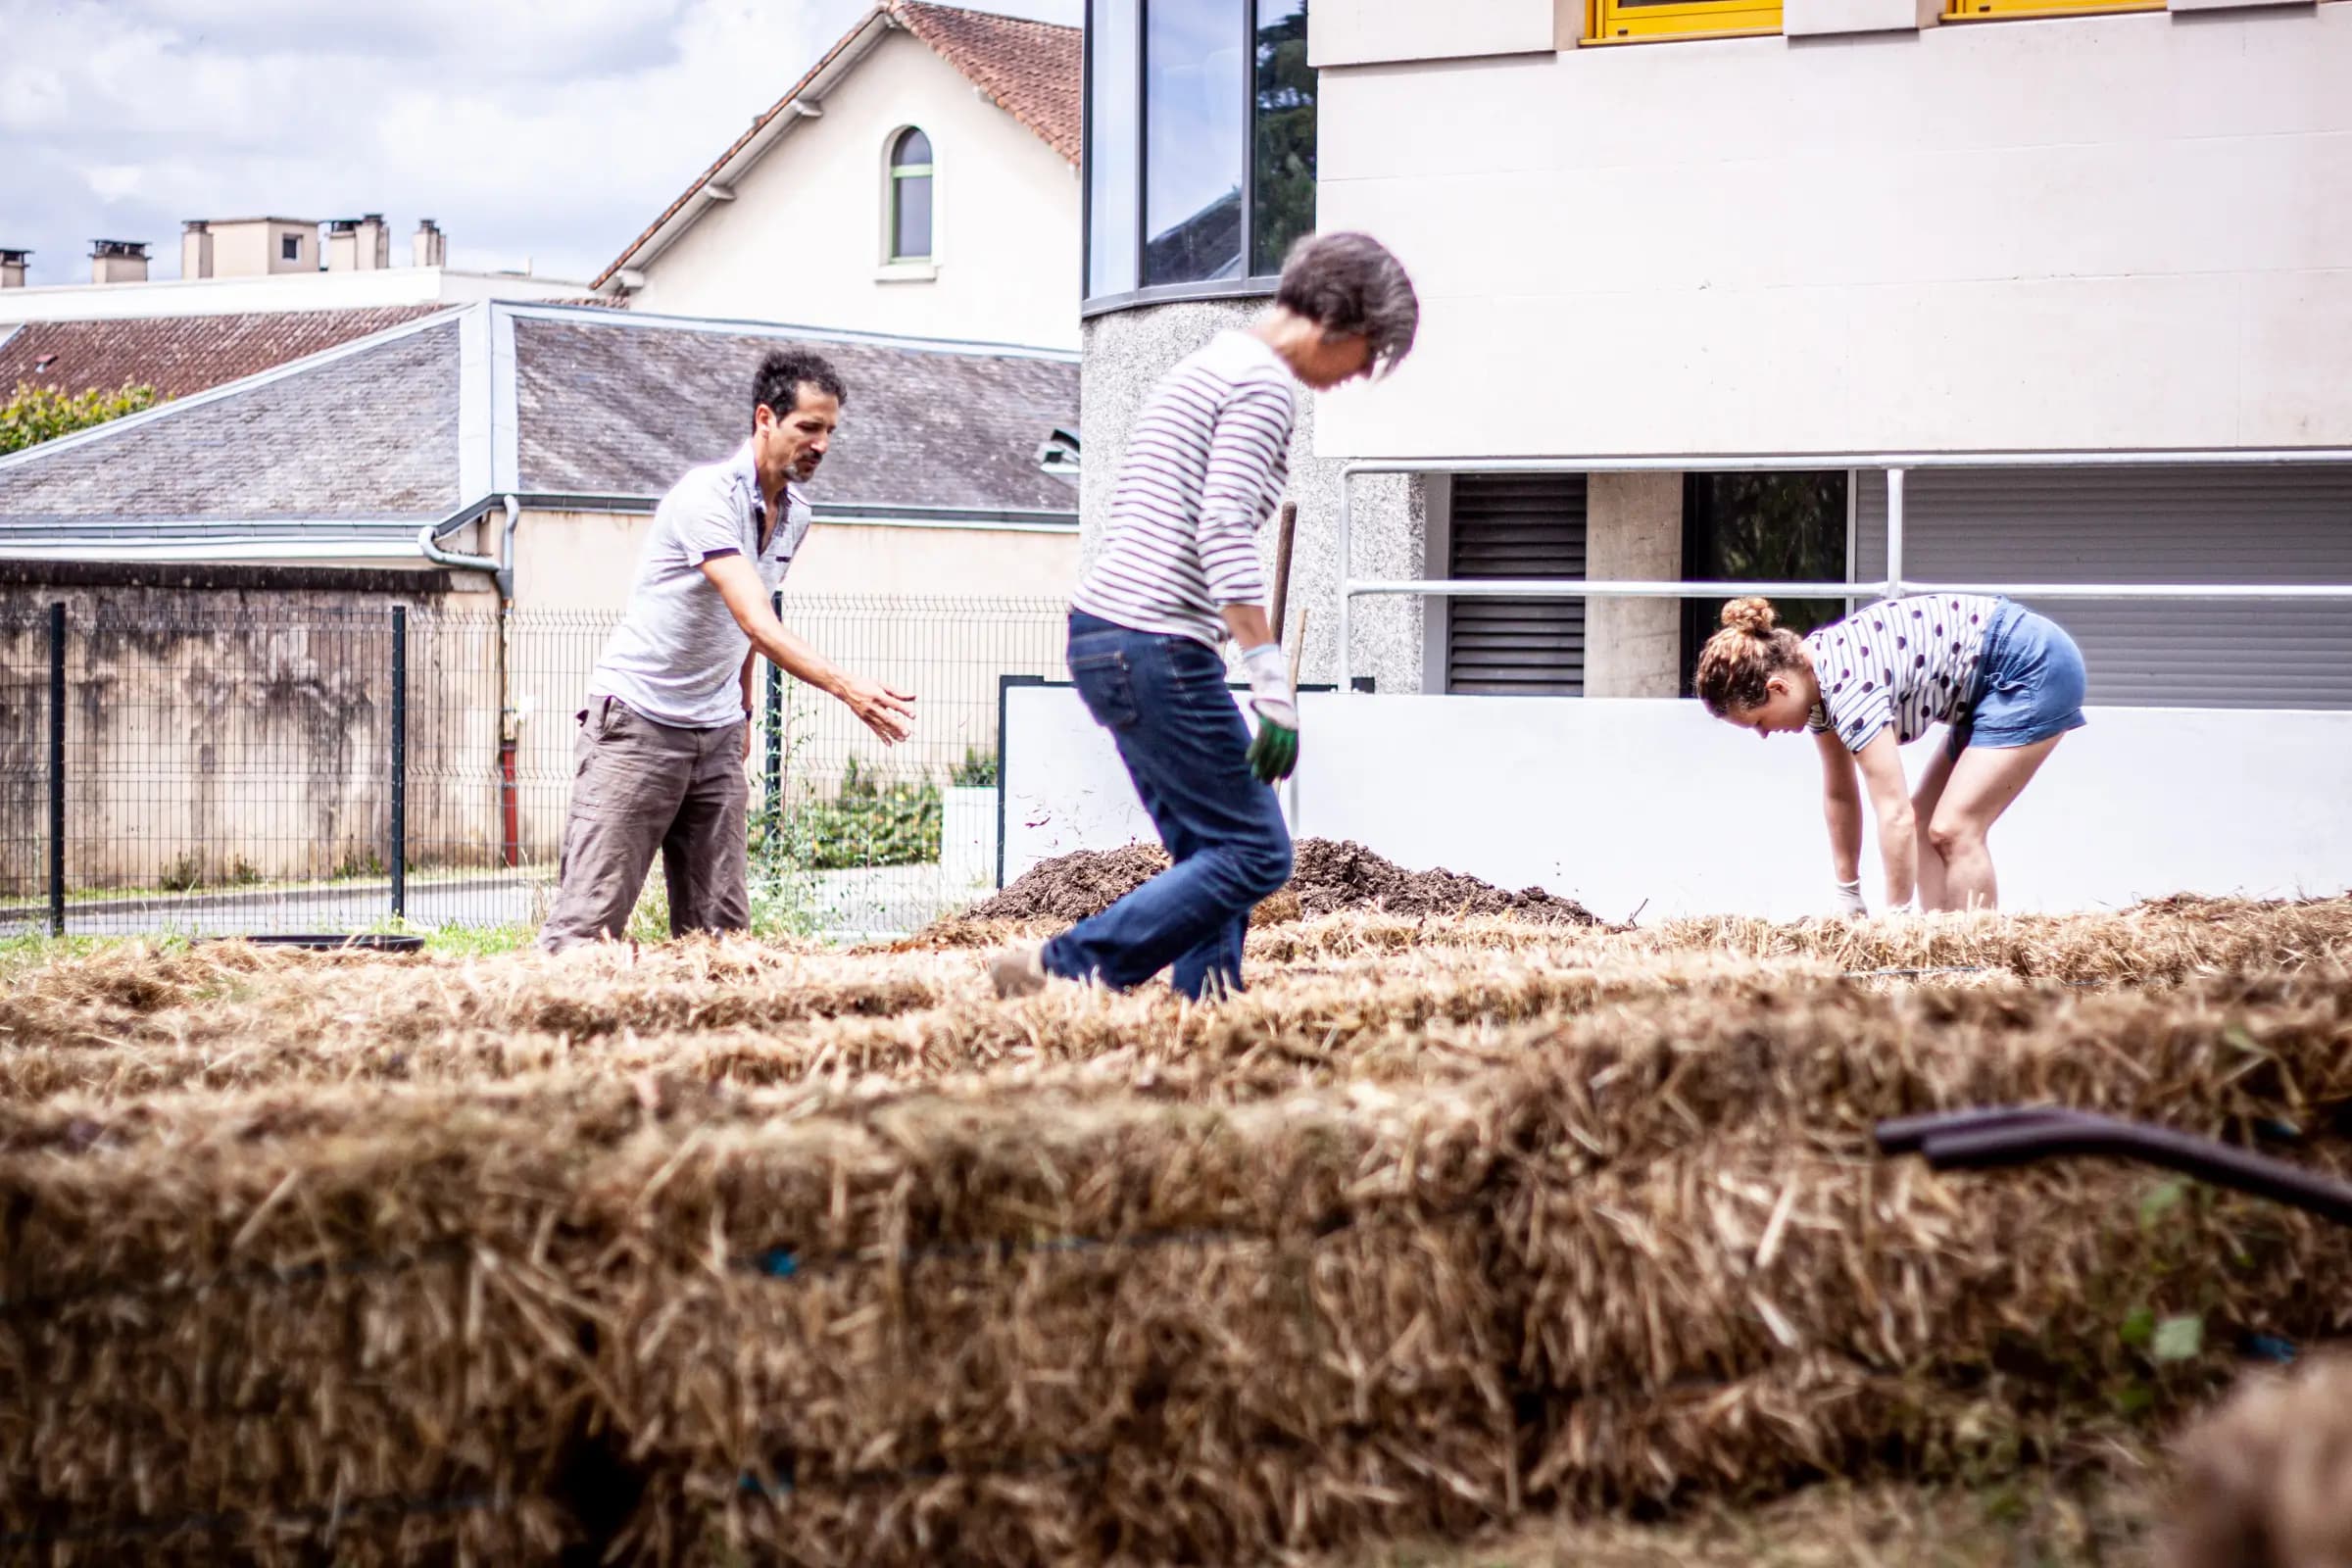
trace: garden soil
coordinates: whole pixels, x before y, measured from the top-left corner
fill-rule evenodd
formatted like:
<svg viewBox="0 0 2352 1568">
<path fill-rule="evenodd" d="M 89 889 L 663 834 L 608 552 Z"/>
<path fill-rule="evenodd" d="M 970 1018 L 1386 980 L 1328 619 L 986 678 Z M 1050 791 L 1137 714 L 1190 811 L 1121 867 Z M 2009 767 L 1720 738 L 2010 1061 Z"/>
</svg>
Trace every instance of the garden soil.
<svg viewBox="0 0 2352 1568">
<path fill-rule="evenodd" d="M 1474 877 L 1443 869 L 1410 871 L 1354 842 L 1310 838 L 1296 845 L 1294 874 L 1287 887 L 1260 906 L 1260 924 L 1267 918 L 1310 918 L 1338 912 L 1375 910 L 1413 916 L 1501 915 L 1541 923 L 1595 926 L 1602 923 L 1582 905 L 1534 886 L 1514 893 Z M 998 894 L 965 911 L 961 918 L 971 920 L 1081 920 L 1101 911 L 1169 865 L 1160 849 L 1138 844 L 1107 852 L 1077 852 L 1040 863 Z"/>
</svg>

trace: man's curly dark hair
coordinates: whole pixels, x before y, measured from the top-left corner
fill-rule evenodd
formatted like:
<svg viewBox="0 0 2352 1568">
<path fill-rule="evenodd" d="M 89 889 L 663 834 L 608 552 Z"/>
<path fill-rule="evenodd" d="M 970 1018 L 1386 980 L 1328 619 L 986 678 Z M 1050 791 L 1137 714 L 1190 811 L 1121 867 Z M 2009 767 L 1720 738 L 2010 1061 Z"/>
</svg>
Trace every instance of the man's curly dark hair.
<svg viewBox="0 0 2352 1568">
<path fill-rule="evenodd" d="M 835 368 L 823 358 L 805 349 L 789 348 L 772 351 L 763 358 L 754 378 L 753 392 L 755 407 L 767 406 L 780 418 L 795 411 L 802 385 L 811 385 L 846 406 L 846 387 Z"/>
</svg>

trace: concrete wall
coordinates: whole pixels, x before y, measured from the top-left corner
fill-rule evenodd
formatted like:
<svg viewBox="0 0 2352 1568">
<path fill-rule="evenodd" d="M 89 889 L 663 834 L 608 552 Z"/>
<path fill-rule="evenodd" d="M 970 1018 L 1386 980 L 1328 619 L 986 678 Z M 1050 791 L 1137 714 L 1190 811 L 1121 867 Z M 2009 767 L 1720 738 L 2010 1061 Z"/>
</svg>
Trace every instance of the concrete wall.
<svg viewBox="0 0 2352 1568">
<path fill-rule="evenodd" d="M 1412 269 L 1425 308 L 1418 349 L 1397 378 L 1322 411 L 1318 452 L 1397 457 L 2288 445 L 2352 442 L 2352 3 L 2197 15 L 2131 14 L 1938 26 L 1914 34 L 1800 39 L 1758 37 L 1324 71 L 1319 111 L 1320 223 L 1378 233 Z"/>
<path fill-rule="evenodd" d="M 44 885 L 48 824 L 48 605 L 69 606 L 67 736 L 68 881 L 71 889 L 156 888 L 175 882 L 219 886 L 256 878 L 320 878 L 383 868 L 389 837 L 391 606 L 410 605 L 408 857 L 416 865 L 489 864 L 497 850 L 495 638 L 487 615 L 440 623 L 442 607 L 478 601 L 448 593 L 440 574 L 418 575 L 414 593 L 384 583 L 325 588 L 202 588 L 24 583 L 0 586 L 0 898 L 26 898 Z"/>
<path fill-rule="evenodd" d="M 1765 746 L 1687 701 L 1574 703 L 1513 698 L 1350 697 L 1309 694 L 1301 700 L 1302 760 L 1289 804 L 1295 833 L 1357 840 L 1409 867 L 1442 865 L 1513 888 L 1539 883 L 1613 920 L 1728 912 L 1792 918 L 1829 911 L 1832 877 L 1820 808 L 1820 768 L 1810 744 L 1790 736 Z M 2340 807 L 2344 760 L 2352 754 L 2352 712 L 2093 709 L 2087 727 L 2068 737 L 1991 835 L 2005 908 L 2059 910 L 2111 906 L 2176 892 L 2273 897 L 2335 895 L 2352 888 L 2352 823 Z M 1013 693 L 1004 757 L 1008 878 L 1048 856 L 1152 838 L 1110 743 L 1068 687 Z M 1865 897 L 1884 906 L 1876 846 L 1864 846 Z M 1914 778 L 1940 730 L 1905 754 Z"/>
<path fill-rule="evenodd" d="M 1074 532 L 821 522 L 814 523 L 787 578 L 786 593 L 798 596 L 853 595 L 928 598 L 1065 597 L 1076 579 L 1079 539 Z M 645 536 L 654 524 L 651 514 L 529 512 L 517 527 L 515 548 L 517 609 L 618 612 L 624 607 Z"/>
<path fill-rule="evenodd" d="M 821 118 L 800 122 L 735 185 L 735 200 L 715 203 L 666 252 L 633 264 L 648 276 L 632 307 L 648 312 L 801 322 L 953 339 L 1070 347 L 1078 341 L 1080 186 L 1076 171 L 1009 115 L 976 94 L 967 80 L 909 34 L 894 30 L 823 101 Z M 888 267 L 887 150 L 897 131 L 910 125 L 923 129 L 934 151 L 934 267 L 925 270 Z"/>
<path fill-rule="evenodd" d="M 1119 465 L 1144 402 L 1160 375 L 1223 329 L 1247 326 L 1265 308 L 1260 301 L 1164 303 L 1099 316 L 1087 321 L 1081 380 L 1081 418 L 1088 448 L 1081 487 L 1082 525 L 1088 553 L 1097 547 L 1107 524 Z M 1299 505 L 1290 603 L 1293 629 L 1306 612 L 1302 681 L 1329 681 L 1337 669 L 1337 621 L 1339 464 L 1317 457 L 1319 423 L 1367 394 L 1359 384 L 1319 398 L 1301 389 L 1286 495 Z M 1366 476 L 1354 485 L 1354 571 L 1357 576 L 1415 577 L 1422 571 L 1425 503 L 1419 481 L 1398 476 Z M 1422 689 L 1422 610 L 1418 600 L 1385 599 L 1358 601 L 1352 630 L 1355 674 L 1372 676 L 1382 692 Z M 1277 530 L 1270 520 L 1259 536 L 1270 578 Z"/>
<path fill-rule="evenodd" d="M 1683 475 L 1676 473 L 1600 473 L 1588 477 L 1588 576 L 1596 579 L 1675 580 L 1682 576 Z M 1586 696 L 1595 698 L 1672 698 L 1679 695 L 1681 631 L 1679 601 L 1605 599 L 1587 600 Z"/>
</svg>

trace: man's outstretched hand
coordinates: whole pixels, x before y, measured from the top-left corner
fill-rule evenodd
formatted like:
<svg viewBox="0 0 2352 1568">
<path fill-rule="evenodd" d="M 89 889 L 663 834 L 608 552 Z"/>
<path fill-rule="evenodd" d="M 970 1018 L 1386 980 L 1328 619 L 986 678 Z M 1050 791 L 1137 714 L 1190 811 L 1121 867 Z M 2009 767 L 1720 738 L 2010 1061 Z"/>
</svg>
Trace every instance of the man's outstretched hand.
<svg viewBox="0 0 2352 1568">
<path fill-rule="evenodd" d="M 841 675 L 837 696 L 870 730 L 887 743 L 895 744 L 907 738 L 911 732 L 915 711 L 915 696 L 861 677 L 846 674 Z"/>
</svg>

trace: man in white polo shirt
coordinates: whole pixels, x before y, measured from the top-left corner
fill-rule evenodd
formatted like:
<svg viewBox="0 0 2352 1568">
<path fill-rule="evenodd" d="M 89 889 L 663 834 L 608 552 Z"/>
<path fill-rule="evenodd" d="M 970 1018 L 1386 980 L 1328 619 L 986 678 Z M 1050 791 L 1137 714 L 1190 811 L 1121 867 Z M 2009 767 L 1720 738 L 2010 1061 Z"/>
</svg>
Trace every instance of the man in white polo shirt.
<svg viewBox="0 0 2352 1568">
<path fill-rule="evenodd" d="M 588 706 L 580 711 L 575 779 L 562 850 L 559 892 L 539 940 L 550 951 L 622 934 L 656 851 L 662 857 L 672 936 L 748 927 L 747 777 L 755 668 L 760 655 L 805 683 L 840 700 L 888 744 L 910 731 L 914 697 L 838 669 L 777 621 L 770 601 L 808 530 L 811 513 L 793 482 L 811 478 L 827 452 L 847 393 L 834 368 L 814 354 L 789 350 L 769 353 L 753 380 L 753 435 L 728 461 L 691 469 L 662 501 L 643 551 L 627 609 L 590 681 Z"/>
</svg>

